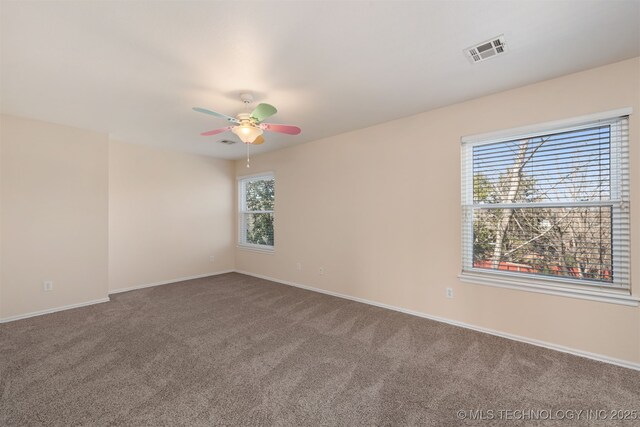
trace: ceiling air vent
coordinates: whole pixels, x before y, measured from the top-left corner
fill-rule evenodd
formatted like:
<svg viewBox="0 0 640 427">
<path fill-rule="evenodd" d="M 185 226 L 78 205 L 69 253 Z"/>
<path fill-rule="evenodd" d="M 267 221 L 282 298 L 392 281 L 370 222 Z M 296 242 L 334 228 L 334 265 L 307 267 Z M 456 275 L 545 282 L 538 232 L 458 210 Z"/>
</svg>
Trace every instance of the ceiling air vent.
<svg viewBox="0 0 640 427">
<path fill-rule="evenodd" d="M 230 145 L 234 144 L 238 141 L 232 140 L 228 140 L 225 139 L 218 141 L 223 144 Z"/>
<path fill-rule="evenodd" d="M 475 45 L 464 50 L 465 54 L 471 63 L 481 62 L 506 52 L 506 44 L 504 39 L 504 35 L 500 35 L 476 45 Z"/>
</svg>

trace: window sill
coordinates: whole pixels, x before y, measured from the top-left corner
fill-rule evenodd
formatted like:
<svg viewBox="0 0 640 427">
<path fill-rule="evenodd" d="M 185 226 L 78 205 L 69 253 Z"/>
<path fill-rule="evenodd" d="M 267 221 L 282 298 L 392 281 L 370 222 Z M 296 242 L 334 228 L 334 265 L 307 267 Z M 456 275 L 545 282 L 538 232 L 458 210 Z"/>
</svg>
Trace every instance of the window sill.
<svg viewBox="0 0 640 427">
<path fill-rule="evenodd" d="M 273 246 L 250 245 L 244 244 L 237 244 L 237 248 L 244 251 L 261 253 L 270 254 L 274 254 L 275 250 Z"/>
<path fill-rule="evenodd" d="M 555 284 L 551 281 L 542 279 L 534 279 L 511 277 L 505 275 L 480 272 L 469 272 L 465 271 L 458 276 L 461 281 L 467 283 L 491 286 L 516 290 L 526 291 L 573 298 L 630 306 L 636 307 L 640 305 L 640 298 L 629 294 L 627 290 L 618 290 L 614 289 L 610 290 L 592 289 L 564 286 Z"/>
</svg>

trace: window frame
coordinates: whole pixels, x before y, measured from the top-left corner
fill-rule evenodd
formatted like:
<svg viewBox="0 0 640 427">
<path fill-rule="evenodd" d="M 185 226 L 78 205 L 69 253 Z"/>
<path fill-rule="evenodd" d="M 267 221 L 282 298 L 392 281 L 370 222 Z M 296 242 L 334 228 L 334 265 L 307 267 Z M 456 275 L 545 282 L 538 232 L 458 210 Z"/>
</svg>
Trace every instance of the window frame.
<svg viewBox="0 0 640 427">
<path fill-rule="evenodd" d="M 256 174 L 237 177 L 237 194 L 238 198 L 237 211 L 237 247 L 241 249 L 259 252 L 272 253 L 275 251 L 275 245 L 265 245 L 246 242 L 245 224 L 248 214 L 265 213 L 272 213 L 274 220 L 274 244 L 275 242 L 275 191 L 276 181 L 274 172 L 265 172 Z M 256 211 L 247 209 L 246 196 L 246 186 L 249 182 L 274 180 L 274 206 L 273 210 L 264 210 Z"/>
<path fill-rule="evenodd" d="M 614 270 L 622 268 L 624 283 L 614 280 L 613 284 L 604 284 L 586 280 L 557 276 L 545 276 L 532 273 L 511 272 L 478 268 L 473 266 L 474 219 L 473 214 L 476 209 L 499 208 L 501 204 L 486 205 L 481 208 L 473 202 L 473 148 L 478 146 L 516 140 L 614 123 L 614 127 L 632 113 L 631 107 L 617 110 L 535 125 L 461 138 L 461 154 L 462 264 L 460 280 L 467 283 L 485 285 L 600 301 L 635 306 L 639 306 L 640 298 L 632 294 L 630 263 L 630 240 L 628 235 L 621 239 L 618 232 L 613 235 L 612 260 Z M 606 202 L 594 202 L 589 205 L 604 205 L 613 207 L 614 216 L 619 220 L 630 222 L 628 150 L 629 140 L 627 121 L 626 138 L 611 139 L 612 165 L 614 161 L 614 151 L 617 158 L 617 167 L 612 169 L 611 180 L 617 182 L 618 195 L 612 186 L 611 200 Z M 530 208 L 541 207 L 545 204 L 527 203 L 512 203 L 509 207 L 525 207 Z M 557 206 L 586 206 L 580 202 L 553 202 Z M 620 249 L 623 257 L 627 259 L 626 263 L 621 263 Z"/>
</svg>

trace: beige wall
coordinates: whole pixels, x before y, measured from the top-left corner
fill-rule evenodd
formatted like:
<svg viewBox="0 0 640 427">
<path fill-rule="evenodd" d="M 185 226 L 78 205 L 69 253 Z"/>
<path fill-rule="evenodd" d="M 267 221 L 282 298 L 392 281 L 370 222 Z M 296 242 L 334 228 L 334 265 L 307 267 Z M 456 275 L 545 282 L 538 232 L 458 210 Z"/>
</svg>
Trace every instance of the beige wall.
<svg viewBox="0 0 640 427">
<path fill-rule="evenodd" d="M 0 144 L 1 154 L 1 197 L 2 215 L 0 220 L 1 280 L 1 301 L 0 314 L 3 318 L 100 299 L 107 298 L 108 176 L 107 161 L 108 139 L 106 135 L 48 123 L 2 115 L 0 119 L 1 131 Z M 44 292 L 42 286 L 43 280 L 54 280 L 54 291 Z"/>
<path fill-rule="evenodd" d="M 234 269 L 234 208 L 235 178 L 233 162 L 186 154 L 110 140 L 107 135 L 44 122 L 2 115 L 1 119 L 0 162 L 0 320 L 107 298 L 109 292 L 187 277 L 205 275 Z M 54 291 L 44 292 L 41 287 L 44 280 L 54 280 Z"/>
<path fill-rule="evenodd" d="M 230 161 L 185 154 L 112 140 L 109 145 L 109 287 L 111 291 L 187 277 L 210 274 L 234 268 L 234 207 L 233 202 L 235 185 L 234 164 Z"/>
<path fill-rule="evenodd" d="M 636 277 L 640 274 L 640 227 L 637 220 L 640 213 L 640 129 L 640 59 L 629 60 L 458 104 L 365 129 L 258 156 L 252 159 L 251 173 L 274 171 L 276 175 L 276 247 L 274 255 L 236 249 L 236 269 L 366 299 L 499 331 L 637 363 L 640 359 L 640 308 L 462 283 L 457 278 L 461 268 L 460 233 L 460 137 L 633 106 L 634 112 L 631 118 L 632 229 L 633 271 Z M 243 160 L 235 163 L 238 176 L 247 173 Z M 454 288 L 455 299 L 445 299 L 445 287 Z M 633 284 L 633 294 L 640 297 L 640 281 Z M 296 262 L 302 263 L 302 271 L 297 271 Z M 325 269 L 324 275 L 317 274 L 320 267 Z"/>
</svg>

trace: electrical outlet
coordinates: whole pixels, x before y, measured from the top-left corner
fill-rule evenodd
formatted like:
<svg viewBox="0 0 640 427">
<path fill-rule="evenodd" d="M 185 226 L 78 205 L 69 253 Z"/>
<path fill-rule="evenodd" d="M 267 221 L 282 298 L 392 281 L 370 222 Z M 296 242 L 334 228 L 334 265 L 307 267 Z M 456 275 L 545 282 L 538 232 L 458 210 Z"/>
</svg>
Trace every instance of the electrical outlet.
<svg viewBox="0 0 640 427">
<path fill-rule="evenodd" d="M 446 298 L 451 299 L 455 298 L 454 297 L 453 289 L 451 288 L 446 288 Z"/>
<path fill-rule="evenodd" d="M 210 258 L 209 256 L 210 262 L 214 262 L 215 260 L 215 256 L 211 255 Z"/>
<path fill-rule="evenodd" d="M 296 266 L 298 271 L 302 271 L 302 264 L 299 262 L 297 262 Z"/>
<path fill-rule="evenodd" d="M 43 284 L 43 291 L 52 291 L 53 289 L 53 281 L 44 281 Z"/>
<path fill-rule="evenodd" d="M 319 275 L 324 275 L 324 271 L 325 272 L 323 267 L 320 267 L 318 271 Z"/>
</svg>

